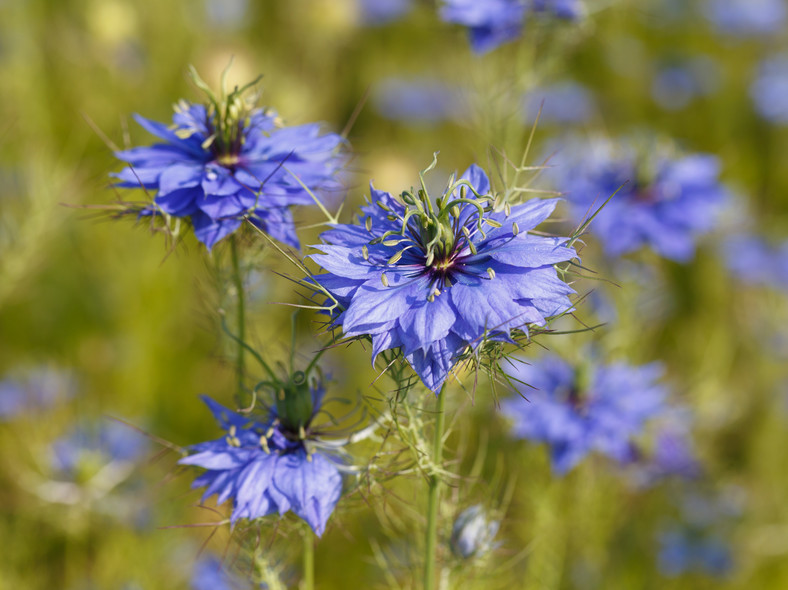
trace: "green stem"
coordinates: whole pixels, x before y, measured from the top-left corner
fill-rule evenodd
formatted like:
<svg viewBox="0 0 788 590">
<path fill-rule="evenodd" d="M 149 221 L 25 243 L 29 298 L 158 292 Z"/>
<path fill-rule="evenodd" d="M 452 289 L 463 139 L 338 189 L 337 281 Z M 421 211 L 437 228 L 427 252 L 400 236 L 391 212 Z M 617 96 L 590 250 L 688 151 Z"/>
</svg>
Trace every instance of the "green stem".
<svg viewBox="0 0 788 590">
<path fill-rule="evenodd" d="M 234 234 L 230 237 L 233 280 L 237 297 L 237 342 L 238 344 L 236 361 L 239 395 L 244 391 L 245 356 L 245 304 L 243 278 L 241 274 L 236 236 Z"/>
<path fill-rule="evenodd" d="M 314 586 L 314 539 L 312 530 L 306 525 L 304 535 L 303 562 L 303 590 L 313 590 Z"/>
<path fill-rule="evenodd" d="M 443 434 L 445 418 L 445 383 L 437 397 L 437 412 L 434 429 L 433 450 L 433 472 L 428 481 L 429 488 L 427 516 L 427 527 L 425 553 L 424 590 L 431 590 L 435 588 L 438 510 L 440 495 L 441 480 L 438 471 L 442 462 L 442 454 Z"/>
</svg>

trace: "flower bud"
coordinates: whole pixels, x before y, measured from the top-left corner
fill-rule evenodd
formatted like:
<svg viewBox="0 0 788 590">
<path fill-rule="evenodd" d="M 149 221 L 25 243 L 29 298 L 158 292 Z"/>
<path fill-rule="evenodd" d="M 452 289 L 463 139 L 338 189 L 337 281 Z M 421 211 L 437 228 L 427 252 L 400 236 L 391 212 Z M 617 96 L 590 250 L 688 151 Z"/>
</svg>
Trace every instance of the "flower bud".
<svg viewBox="0 0 788 590">
<path fill-rule="evenodd" d="M 450 545 L 453 552 L 456 556 L 465 559 L 482 556 L 494 548 L 493 540 L 498 531 L 500 525 L 499 521 L 489 521 L 482 506 L 477 504 L 466 509 L 458 516 L 453 525 Z"/>
</svg>

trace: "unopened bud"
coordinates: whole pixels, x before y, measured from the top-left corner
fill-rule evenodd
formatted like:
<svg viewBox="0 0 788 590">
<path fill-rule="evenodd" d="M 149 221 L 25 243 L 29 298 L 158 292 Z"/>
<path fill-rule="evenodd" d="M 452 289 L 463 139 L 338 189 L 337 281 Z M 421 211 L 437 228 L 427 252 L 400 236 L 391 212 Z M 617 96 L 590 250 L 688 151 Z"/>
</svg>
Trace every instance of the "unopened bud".
<svg viewBox="0 0 788 590">
<path fill-rule="evenodd" d="M 499 521 L 489 521 L 481 505 L 474 505 L 463 511 L 456 519 L 452 528 L 450 544 L 453 553 L 458 557 L 465 559 L 479 557 L 491 551 L 494 547 L 493 540 L 497 533 L 500 525 Z"/>
</svg>

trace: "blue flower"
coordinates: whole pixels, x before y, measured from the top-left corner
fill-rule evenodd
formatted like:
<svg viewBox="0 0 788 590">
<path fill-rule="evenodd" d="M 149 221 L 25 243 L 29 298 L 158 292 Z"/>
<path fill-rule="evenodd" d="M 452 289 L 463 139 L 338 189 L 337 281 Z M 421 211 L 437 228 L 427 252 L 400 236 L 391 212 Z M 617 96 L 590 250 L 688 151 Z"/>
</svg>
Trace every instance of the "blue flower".
<svg viewBox="0 0 788 590">
<path fill-rule="evenodd" d="M 240 579 L 226 571 L 219 559 L 213 556 L 209 556 L 199 560 L 195 566 L 191 581 L 191 590 L 240 590 L 244 588 L 249 588 L 249 584 L 242 583 Z"/>
<path fill-rule="evenodd" d="M 720 33 L 736 36 L 756 36 L 774 33 L 778 33 L 783 30 L 788 19 L 788 10 L 784 0 L 706 0 L 704 7 L 704 15 Z"/>
<path fill-rule="evenodd" d="M 780 289 L 788 289 L 788 240 L 777 246 L 770 244 L 760 237 L 754 235 L 740 234 L 734 234 L 726 238 L 722 245 L 722 253 L 727 267 L 731 274 L 739 280 L 749 284 L 767 286 Z"/>
<path fill-rule="evenodd" d="M 199 466 L 208 470 L 194 481 L 192 488 L 206 487 L 202 501 L 216 494 L 219 505 L 232 497 L 233 507 L 231 518 L 232 525 L 242 518 L 252 520 L 276 513 L 281 515 L 291 511 L 308 523 L 318 536 L 323 534 L 326 524 L 338 501 L 342 490 L 342 478 L 336 465 L 324 455 L 315 451 L 309 439 L 312 434 L 312 417 L 319 410 L 324 390 L 318 387 L 309 389 L 299 386 L 295 390 L 288 388 L 277 407 L 260 420 L 230 410 L 207 397 L 202 398 L 227 434 L 221 438 L 188 447 L 194 453 L 180 460 L 179 464 Z"/>
<path fill-rule="evenodd" d="M 763 60 L 759 67 L 757 76 L 750 87 L 750 94 L 759 115 L 771 123 L 783 125 L 788 124 L 788 102 L 784 99 L 788 92 L 788 54 L 779 54 Z"/>
<path fill-rule="evenodd" d="M 530 122 L 536 121 L 537 115 L 539 115 L 539 123 L 568 124 L 583 123 L 590 118 L 595 108 L 595 103 L 592 94 L 585 86 L 573 81 L 565 81 L 553 85 L 534 89 L 527 94 L 524 100 L 524 108 L 526 120 Z"/>
<path fill-rule="evenodd" d="M 463 25 L 469 28 L 469 33 L 472 49 L 480 55 L 518 38 L 521 34 L 528 13 L 544 14 L 564 19 L 578 19 L 582 12 L 582 6 L 579 0 L 444 0 L 441 7 L 441 16 L 444 21 Z"/>
<path fill-rule="evenodd" d="M 509 373 L 515 382 L 526 384 L 518 388 L 522 396 L 504 400 L 501 405 L 504 413 L 512 419 L 512 432 L 516 437 L 549 444 L 553 470 L 560 475 L 566 473 L 579 463 L 589 452 L 597 451 L 621 463 L 628 463 L 634 459 L 632 439 L 642 431 L 647 421 L 665 411 L 666 390 L 657 381 L 663 369 L 657 364 L 634 367 L 619 363 L 596 367 L 591 375 L 572 366 L 555 356 L 547 356 L 532 365 L 519 364 Z"/>
<path fill-rule="evenodd" d="M 90 474 L 111 463 L 124 464 L 128 465 L 140 458 L 148 449 L 148 440 L 131 427 L 114 421 L 106 421 L 96 425 L 80 424 L 66 435 L 54 441 L 51 446 L 52 456 L 52 466 L 59 476 L 71 479 L 79 479 L 82 475 Z"/>
<path fill-rule="evenodd" d="M 698 477 L 701 473 L 701 466 L 693 450 L 689 430 L 690 423 L 688 413 L 684 411 L 665 412 L 660 418 L 650 449 L 641 449 L 635 446 L 633 462 L 632 479 L 640 487 L 649 487 L 669 477 L 679 477 L 690 479 Z"/>
<path fill-rule="evenodd" d="M 675 527 L 660 534 L 659 539 L 660 550 L 658 556 L 659 569 L 664 576 L 674 577 L 686 572 L 695 572 L 704 573 L 719 577 L 726 575 L 733 569 L 733 561 L 730 548 L 724 540 L 715 536 L 691 529 Z"/>
<path fill-rule="evenodd" d="M 432 123 L 461 118 L 464 112 L 463 105 L 459 89 L 433 79 L 416 79 L 408 80 L 396 78 L 387 78 L 376 85 L 372 96 L 372 100 L 376 110 L 388 119 L 405 121 L 417 124 Z"/>
<path fill-rule="evenodd" d="M 663 65 L 658 70 L 654 76 L 651 87 L 651 95 L 653 99 L 661 108 L 671 111 L 681 110 L 697 98 L 713 94 L 719 87 L 722 74 L 719 64 L 713 59 L 707 56 L 696 56 L 689 59 Z"/>
<path fill-rule="evenodd" d="M 0 381 L 0 421 L 6 420 L 28 411 L 41 411 L 51 406 L 60 400 L 64 400 L 71 397 L 75 391 L 75 382 L 73 376 L 67 372 L 48 368 L 36 368 L 20 376 L 10 376 Z"/>
<path fill-rule="evenodd" d="M 338 225 L 320 236 L 327 243 L 313 247 L 321 252 L 311 258 L 327 272 L 314 278 L 342 307 L 334 309 L 333 321 L 350 337 L 371 336 L 373 360 L 383 350 L 399 348 L 427 388 L 437 393 L 461 355 L 488 340 L 510 340 L 515 329 L 527 333 L 527 324 L 544 325 L 549 317 L 558 315 L 572 308 L 568 296 L 575 291 L 559 278 L 553 265 L 573 259 L 576 252 L 567 245 L 567 238 L 547 238 L 528 233 L 550 215 L 558 200 L 532 200 L 497 212 L 492 210 L 489 179 L 475 164 L 433 204 L 425 190 L 404 193 L 399 197 L 371 188 L 372 203 L 364 208 L 358 224 Z"/>
<path fill-rule="evenodd" d="M 385 24 L 400 19 L 413 9 L 412 0 L 359 0 L 359 10 L 361 20 L 364 24 L 373 26 Z"/>
<path fill-rule="evenodd" d="M 662 256 L 680 262 L 687 262 L 694 257 L 696 237 L 713 228 L 728 197 L 728 192 L 718 179 L 720 165 L 716 157 L 705 154 L 675 156 L 662 143 L 623 141 L 617 144 L 602 139 L 589 143 L 578 141 L 552 159 L 550 173 L 557 189 L 566 194 L 572 217 L 578 221 L 583 219 L 612 195 L 616 193 L 593 221 L 594 234 L 601 242 L 607 255 L 614 257 L 629 253 L 648 246 Z"/>
<path fill-rule="evenodd" d="M 155 190 L 154 206 L 147 213 L 161 212 L 174 217 L 190 219 L 197 239 L 210 248 L 218 241 L 236 230 L 246 218 L 277 240 L 299 248 L 290 209 L 292 205 L 314 205 L 314 198 L 308 193 L 340 189 L 335 177 L 345 159 L 337 152 L 343 138 L 333 133 L 321 134 L 318 124 L 309 124 L 292 127 L 280 127 L 275 112 L 250 108 L 240 97 L 242 90 L 236 90 L 223 100 L 213 99 L 208 106 L 181 101 L 176 107 L 171 127 L 135 115 L 135 119 L 144 129 L 165 142 L 117 152 L 116 156 L 130 165 L 115 176 L 121 181 L 116 186 Z"/>
</svg>

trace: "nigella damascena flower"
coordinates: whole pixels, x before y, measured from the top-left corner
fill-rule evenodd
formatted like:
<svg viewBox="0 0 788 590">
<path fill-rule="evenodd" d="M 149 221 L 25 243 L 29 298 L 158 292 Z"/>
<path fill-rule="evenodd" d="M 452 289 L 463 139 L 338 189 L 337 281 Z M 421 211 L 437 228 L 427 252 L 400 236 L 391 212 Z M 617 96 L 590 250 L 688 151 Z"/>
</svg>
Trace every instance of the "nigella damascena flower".
<svg viewBox="0 0 788 590">
<path fill-rule="evenodd" d="M 512 421 L 512 432 L 516 437 L 547 443 L 550 448 L 552 468 L 556 473 L 564 474 L 574 467 L 592 450 L 608 456 L 620 463 L 630 463 L 633 459 L 632 439 L 642 431 L 646 422 L 664 411 L 667 392 L 657 381 L 663 370 L 657 363 L 636 367 L 620 363 L 592 367 L 576 368 L 556 356 L 546 356 L 532 364 L 519 364 L 509 372 L 522 395 L 502 401 L 502 410 Z"/>
<path fill-rule="evenodd" d="M 558 200 L 533 200 L 494 212 L 488 177 L 478 166 L 472 165 L 457 182 L 452 182 L 435 204 L 424 189 L 395 196 L 371 187 L 371 204 L 363 208 L 359 224 L 338 225 L 321 235 L 325 243 L 313 247 L 321 252 L 311 258 L 328 272 L 313 277 L 338 303 L 333 320 L 349 336 L 371 336 L 373 359 L 383 350 L 399 348 L 424 384 L 437 393 L 463 352 L 476 348 L 485 340 L 509 340 L 516 329 L 527 334 L 527 324 L 545 325 L 547 319 L 570 310 L 572 288 L 562 281 L 553 265 L 573 259 L 576 255 L 567 238 L 549 238 L 528 233 L 551 214 Z"/>
<path fill-rule="evenodd" d="M 479 54 L 485 53 L 516 39 L 521 35 L 526 17 L 529 13 L 543 14 L 564 19 L 577 19 L 583 10 L 580 0 L 443 0 L 441 7 L 441 16 L 444 21 L 460 24 L 469 28 L 469 33 L 472 49 Z"/>
<path fill-rule="evenodd" d="M 322 535 L 342 492 L 342 478 L 336 464 L 325 455 L 316 451 L 313 445 L 314 429 L 311 421 L 320 408 L 324 392 L 321 385 L 309 385 L 302 373 L 296 373 L 290 383 L 280 390 L 275 407 L 260 419 L 229 410 L 206 396 L 202 398 L 226 433 L 222 438 L 188 447 L 194 453 L 181 459 L 179 464 L 194 465 L 208 470 L 193 482 L 193 488 L 206 487 L 202 501 L 215 494 L 219 505 L 232 498 L 233 504 L 231 520 L 233 524 L 242 518 L 253 520 L 275 513 L 284 514 L 291 511 L 308 523 L 317 535 Z"/>
<path fill-rule="evenodd" d="M 617 143 L 607 140 L 599 139 L 588 143 L 579 140 L 563 149 L 551 161 L 550 173 L 558 190 L 565 193 L 573 219 L 582 220 L 609 197 L 613 196 L 594 219 L 594 236 L 600 240 L 607 256 L 620 256 L 648 246 L 662 256 L 680 262 L 687 262 L 694 257 L 696 238 L 713 228 L 728 197 L 728 190 L 718 181 L 720 166 L 716 157 L 706 154 L 675 155 L 668 145 L 647 141 L 622 141 Z"/>
<path fill-rule="evenodd" d="M 176 105 L 173 123 L 169 126 L 135 115 L 137 121 L 146 131 L 165 141 L 146 147 L 135 147 L 115 154 L 130 165 L 115 176 L 121 181 L 116 186 L 155 190 L 154 205 L 145 212 L 190 219 L 197 239 L 210 249 L 217 241 L 234 232 L 246 218 L 276 239 L 299 248 L 290 206 L 315 204 L 316 193 L 340 189 L 335 177 L 344 160 L 338 151 L 343 139 L 334 133 L 322 134 L 317 123 L 282 128 L 274 111 L 254 108 L 241 97 L 245 87 L 216 98 L 194 74 L 199 86 L 209 94 L 208 104 L 192 104 L 182 100 Z"/>
</svg>

